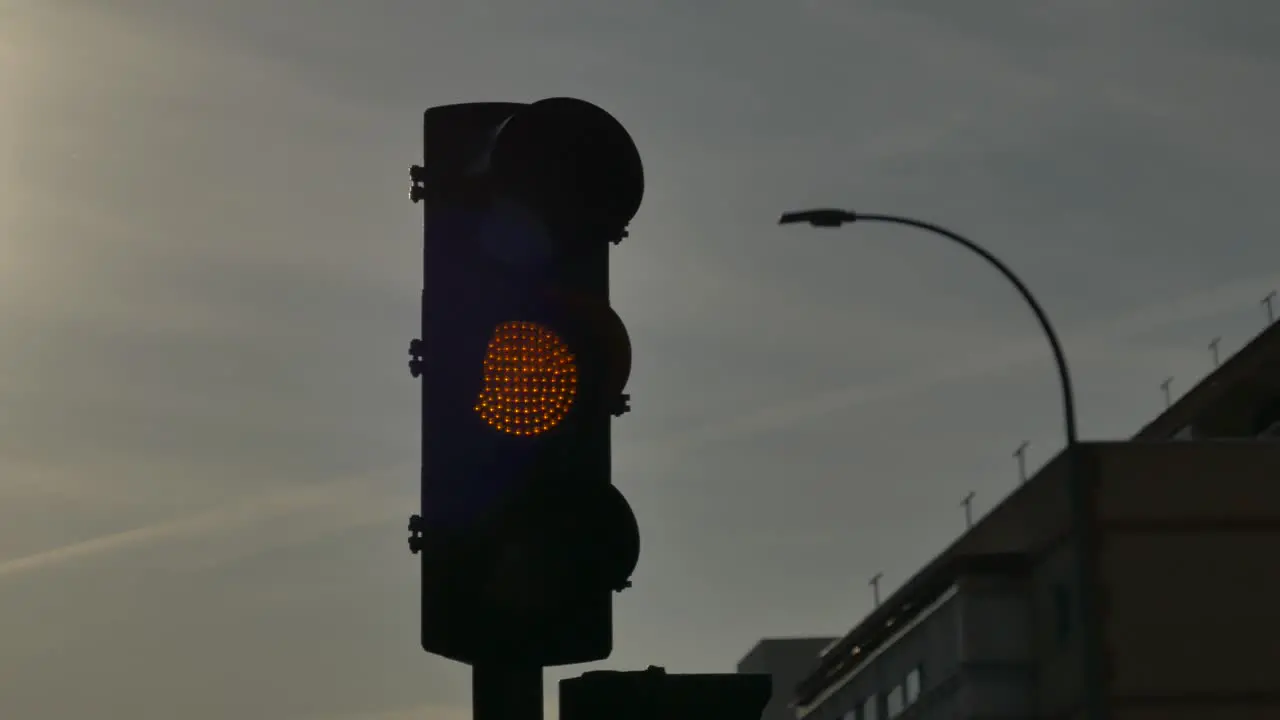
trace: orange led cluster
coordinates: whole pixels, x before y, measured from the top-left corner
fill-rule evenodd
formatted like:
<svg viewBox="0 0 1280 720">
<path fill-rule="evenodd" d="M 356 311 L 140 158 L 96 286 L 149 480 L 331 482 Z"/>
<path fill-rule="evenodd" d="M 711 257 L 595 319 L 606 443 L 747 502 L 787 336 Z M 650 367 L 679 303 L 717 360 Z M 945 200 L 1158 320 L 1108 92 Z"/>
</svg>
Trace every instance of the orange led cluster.
<svg viewBox="0 0 1280 720">
<path fill-rule="evenodd" d="M 491 427 L 508 434 L 519 436 L 535 436 L 549 431 L 562 421 L 572 406 L 577 390 L 578 373 L 574 357 L 565 342 L 548 328 L 531 322 L 506 322 L 497 327 L 489 343 L 484 362 L 484 385 L 474 409 Z"/>
</svg>

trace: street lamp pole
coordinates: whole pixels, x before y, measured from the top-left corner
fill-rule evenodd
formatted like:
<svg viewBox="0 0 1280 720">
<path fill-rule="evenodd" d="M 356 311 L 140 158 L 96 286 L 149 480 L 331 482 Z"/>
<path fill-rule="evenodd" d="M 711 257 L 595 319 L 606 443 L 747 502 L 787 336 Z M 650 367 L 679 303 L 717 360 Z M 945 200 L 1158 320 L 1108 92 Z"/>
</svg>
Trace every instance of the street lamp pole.
<svg viewBox="0 0 1280 720">
<path fill-rule="evenodd" d="M 910 218 L 891 215 L 855 213 L 841 210 L 811 210 L 785 213 L 780 219 L 780 224 L 806 223 L 818 227 L 838 227 L 851 222 L 878 222 L 913 227 L 944 237 L 964 247 L 981 257 L 997 270 L 1015 287 L 1034 314 L 1051 347 L 1061 388 L 1067 446 L 1075 446 L 1078 441 L 1076 414 L 1073 387 L 1065 355 L 1057 334 L 1041 305 L 1021 279 L 1002 261 L 980 245 L 950 230 L 935 224 Z"/>
<path fill-rule="evenodd" d="M 805 224 L 821 228 L 837 228 L 853 222 L 876 222 L 910 227 L 926 231 L 959 244 L 980 257 L 997 270 L 1015 287 L 1034 314 L 1051 348 L 1061 387 L 1066 443 L 1067 474 L 1074 532 L 1079 609 L 1084 633 L 1082 660 L 1086 716 L 1092 720 L 1107 720 L 1109 713 L 1104 689 L 1105 657 L 1096 581 L 1096 552 L 1092 530 L 1092 501 L 1078 455 L 1078 435 L 1073 387 L 1065 355 L 1057 334 L 1040 304 L 1020 278 L 1003 262 L 983 247 L 956 232 L 932 223 L 901 216 L 881 214 L 865 214 L 839 209 L 814 209 L 784 213 L 779 220 L 780 225 Z"/>
</svg>

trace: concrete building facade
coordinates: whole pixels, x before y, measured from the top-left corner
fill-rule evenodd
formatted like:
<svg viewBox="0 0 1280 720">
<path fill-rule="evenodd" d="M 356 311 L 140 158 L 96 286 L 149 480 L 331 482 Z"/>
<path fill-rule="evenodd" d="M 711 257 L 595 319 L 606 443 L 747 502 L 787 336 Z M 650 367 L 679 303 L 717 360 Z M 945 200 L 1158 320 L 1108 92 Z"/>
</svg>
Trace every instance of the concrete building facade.
<svg viewBox="0 0 1280 720">
<path fill-rule="evenodd" d="M 794 712 L 791 706 L 793 698 L 792 690 L 817 667 L 822 652 L 836 641 L 837 637 L 798 637 L 794 638 L 766 638 L 757 643 L 738 664 L 737 673 L 766 674 L 771 676 L 773 684 L 773 694 L 762 716 L 762 720 L 794 720 Z"/>
<path fill-rule="evenodd" d="M 1104 693 L 1113 720 L 1274 720 L 1280 717 L 1280 575 L 1273 569 L 1280 552 L 1280 414 L 1280 326 L 1274 326 L 1127 442 L 1086 443 L 1055 458 L 892 595 L 829 650 L 793 694 L 793 710 L 798 720 L 997 720 L 1073 720 L 1083 718 L 1082 625 L 1077 610 L 1081 592 L 1093 592 L 1100 611 L 1105 659 Z M 1070 482 L 1083 482 L 1089 498 L 1083 524 L 1072 522 L 1068 491 Z M 1096 575 L 1083 587 L 1075 571 L 1076 547 L 1090 547 Z M 1090 543 L 1076 543 L 1077 533 L 1088 533 Z"/>
<path fill-rule="evenodd" d="M 1088 443 L 1078 448 L 1092 494 L 1092 530 L 1097 536 L 1097 579 L 1107 658 L 1107 693 L 1115 720 L 1199 718 L 1280 718 L 1280 579 L 1273 568 L 1280 551 L 1280 443 L 1222 441 Z M 795 694 L 795 711 L 801 720 L 973 719 L 1064 720 L 1081 717 L 1081 629 L 1076 593 L 1084 591 L 1075 581 L 1066 490 L 1066 464 L 1061 455 L 886 601 L 827 653 Z"/>
</svg>

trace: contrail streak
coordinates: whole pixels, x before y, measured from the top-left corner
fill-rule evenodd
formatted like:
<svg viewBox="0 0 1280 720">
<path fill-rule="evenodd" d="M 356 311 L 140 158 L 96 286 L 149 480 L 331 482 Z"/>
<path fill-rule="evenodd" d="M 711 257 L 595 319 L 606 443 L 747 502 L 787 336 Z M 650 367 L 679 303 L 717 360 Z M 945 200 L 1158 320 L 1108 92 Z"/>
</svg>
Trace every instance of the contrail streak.
<svg viewBox="0 0 1280 720">
<path fill-rule="evenodd" d="M 0 579 L 55 567 L 78 560 L 140 548 L 164 541 L 243 533 L 249 527 L 293 515 L 329 510 L 350 514 L 361 509 L 359 503 L 368 486 L 366 480 L 347 480 L 257 495 L 235 504 L 220 506 L 209 511 L 114 533 L 21 557 L 0 562 Z"/>
</svg>

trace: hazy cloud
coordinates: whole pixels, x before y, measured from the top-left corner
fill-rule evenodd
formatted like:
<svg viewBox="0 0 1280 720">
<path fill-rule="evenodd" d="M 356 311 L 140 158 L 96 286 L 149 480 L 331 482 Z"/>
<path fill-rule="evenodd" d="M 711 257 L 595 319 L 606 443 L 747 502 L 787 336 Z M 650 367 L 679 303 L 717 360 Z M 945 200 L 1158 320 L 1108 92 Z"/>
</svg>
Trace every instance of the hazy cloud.
<svg viewBox="0 0 1280 720">
<path fill-rule="evenodd" d="M 1009 452 L 1026 439 L 1038 464 L 1061 443 L 1060 407 L 1045 345 L 1016 295 L 982 263 L 915 231 L 865 226 L 828 234 L 773 225 L 781 210 L 825 204 L 922 216 L 970 234 L 1007 260 L 1036 292 L 1061 331 L 1075 372 L 1083 435 L 1131 434 L 1162 406 L 1158 382 L 1170 374 L 1184 391 L 1209 369 L 1208 339 L 1235 350 L 1261 329 L 1260 296 L 1280 284 L 1273 191 L 1280 178 L 1278 4 L 1168 0 L 1055 3 L 692 3 L 316 1 L 0 0 L 0 591 L 4 717 L 257 717 L 285 720 L 463 716 L 469 699 L 466 670 L 417 649 L 417 572 L 402 527 L 417 503 L 417 390 L 403 363 L 417 323 L 419 210 L 406 201 L 407 166 L 420 158 L 419 113 L 430 104 L 571 94 L 602 104 L 631 128 L 646 160 L 647 196 L 629 239 L 614 252 L 614 299 L 636 346 L 632 413 L 616 423 L 616 480 L 635 506 L 646 541 L 635 587 L 618 598 L 617 651 L 607 667 L 725 670 L 762 633 L 839 632 L 867 610 L 866 577 L 883 569 L 890 584 L 906 576 L 961 529 L 956 502 L 970 489 L 987 508 L 1017 483 Z M 556 680 L 591 668 L 548 671 L 548 703 Z"/>
</svg>

